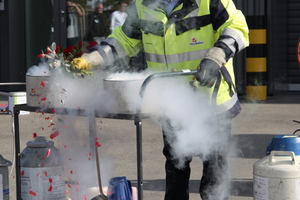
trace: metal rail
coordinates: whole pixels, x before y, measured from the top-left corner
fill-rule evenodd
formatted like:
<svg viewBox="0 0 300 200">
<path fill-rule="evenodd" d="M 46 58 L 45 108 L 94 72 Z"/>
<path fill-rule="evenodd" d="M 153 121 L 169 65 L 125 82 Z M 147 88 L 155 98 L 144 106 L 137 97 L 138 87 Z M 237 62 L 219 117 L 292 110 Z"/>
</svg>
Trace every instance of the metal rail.
<svg viewBox="0 0 300 200">
<path fill-rule="evenodd" d="M 7 83 L 0 83 L 0 86 L 11 85 L 26 85 L 26 83 L 24 82 L 9 82 Z"/>
<path fill-rule="evenodd" d="M 9 82 L 7 83 L 0 83 L 0 86 L 17 85 L 26 85 L 26 83 L 24 82 Z M 12 91 L 11 93 L 5 92 L 1 92 L 0 90 L 0 95 L 10 97 L 14 97 L 23 96 L 25 95 L 12 94 Z"/>
</svg>

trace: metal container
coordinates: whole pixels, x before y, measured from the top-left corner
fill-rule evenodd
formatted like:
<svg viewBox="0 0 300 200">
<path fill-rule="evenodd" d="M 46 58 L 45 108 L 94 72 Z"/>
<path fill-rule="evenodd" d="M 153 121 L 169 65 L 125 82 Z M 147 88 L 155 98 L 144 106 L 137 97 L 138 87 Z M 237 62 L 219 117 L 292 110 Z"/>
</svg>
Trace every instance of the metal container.
<svg viewBox="0 0 300 200">
<path fill-rule="evenodd" d="M 37 107 L 43 107 L 47 106 L 47 93 L 49 89 L 48 86 L 50 76 L 34 76 L 26 75 L 26 90 L 27 104 L 28 106 Z"/>
<path fill-rule="evenodd" d="M 139 92 L 144 79 L 118 79 L 110 78 L 112 79 L 106 78 L 108 79 L 104 79 L 103 86 L 108 98 L 110 102 L 107 105 L 107 110 L 112 113 L 135 113 L 136 111 L 136 106 L 140 103 L 139 100 Z M 144 112 L 149 112 L 149 108 L 144 108 L 147 106 L 143 105 L 142 110 Z"/>
<path fill-rule="evenodd" d="M 21 176 L 21 195 L 23 200 L 65 200 L 65 183 L 63 173 L 63 164 L 61 155 L 59 149 L 56 148 L 53 141 L 46 140 L 46 138 L 42 136 L 38 136 L 32 141 L 27 142 L 27 147 L 23 151 L 20 156 Z"/>
<path fill-rule="evenodd" d="M 8 166 L 11 166 L 12 164 L 9 160 L 5 159 L 0 153 L 0 199 L 3 200 L 9 200 L 9 181 Z"/>
</svg>

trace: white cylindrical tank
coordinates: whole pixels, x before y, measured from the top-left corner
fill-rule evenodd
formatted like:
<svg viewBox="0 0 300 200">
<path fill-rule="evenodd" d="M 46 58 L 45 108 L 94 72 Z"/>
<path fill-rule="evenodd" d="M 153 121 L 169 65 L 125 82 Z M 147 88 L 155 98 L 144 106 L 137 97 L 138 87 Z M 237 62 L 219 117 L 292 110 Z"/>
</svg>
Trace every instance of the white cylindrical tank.
<svg viewBox="0 0 300 200">
<path fill-rule="evenodd" d="M 23 200 L 65 200 L 65 183 L 63 169 L 63 163 L 61 155 L 59 150 L 54 146 L 54 142 L 46 139 L 46 137 L 38 136 L 32 141 L 27 142 L 27 146 L 20 155 L 21 177 L 21 196 Z"/>
<path fill-rule="evenodd" d="M 300 157 L 296 156 L 293 151 L 271 151 L 269 155 L 256 162 L 253 167 L 253 175 L 254 173 L 253 182 L 253 194 L 254 200 L 300 200 L 300 167 L 299 160 L 300 162 Z"/>
</svg>

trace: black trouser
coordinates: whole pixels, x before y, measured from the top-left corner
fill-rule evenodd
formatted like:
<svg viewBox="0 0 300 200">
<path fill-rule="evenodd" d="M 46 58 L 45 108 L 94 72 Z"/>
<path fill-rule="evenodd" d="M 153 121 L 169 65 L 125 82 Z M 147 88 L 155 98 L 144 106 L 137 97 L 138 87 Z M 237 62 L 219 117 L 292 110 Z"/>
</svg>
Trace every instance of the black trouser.
<svg viewBox="0 0 300 200">
<path fill-rule="evenodd" d="M 223 191 L 229 189 L 218 188 L 221 184 L 228 186 L 229 184 L 227 173 L 227 157 L 228 145 L 229 139 L 231 132 L 231 125 L 230 120 L 223 119 L 222 123 L 218 127 L 215 134 L 224 134 L 225 138 L 226 138 L 220 146 L 221 148 L 213 152 L 204 159 L 203 166 L 203 174 L 201 179 L 200 184 L 199 192 L 202 200 L 224 200 L 228 199 L 228 191 Z M 192 159 L 193 158 L 187 158 L 183 167 L 179 169 L 175 167 L 178 163 L 178 160 L 172 156 L 172 147 L 167 139 L 166 134 L 168 134 L 172 131 L 172 127 L 169 126 L 167 131 L 163 131 L 164 144 L 163 153 L 166 158 L 165 168 L 166 172 L 166 187 L 165 200 L 189 200 L 189 184 L 190 172 L 191 170 L 189 165 Z M 224 193 L 220 195 L 221 192 L 225 192 Z M 166 127 L 162 128 L 166 130 Z"/>
</svg>

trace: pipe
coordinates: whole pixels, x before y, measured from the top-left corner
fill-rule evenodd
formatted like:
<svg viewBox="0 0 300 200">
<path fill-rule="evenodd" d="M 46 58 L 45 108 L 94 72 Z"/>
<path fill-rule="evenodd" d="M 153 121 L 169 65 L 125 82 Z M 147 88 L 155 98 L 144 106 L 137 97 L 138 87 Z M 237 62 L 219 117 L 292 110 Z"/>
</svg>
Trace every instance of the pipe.
<svg viewBox="0 0 300 200">
<path fill-rule="evenodd" d="M 24 94 L 14 94 L 14 92 L 9 93 L 5 92 L 0 92 L 0 96 L 1 95 L 9 97 L 21 97 L 22 96 L 23 98 Z"/>
<path fill-rule="evenodd" d="M 24 82 L 10 82 L 8 83 L 0 83 L 0 86 L 11 85 L 26 85 L 26 83 Z"/>
</svg>

